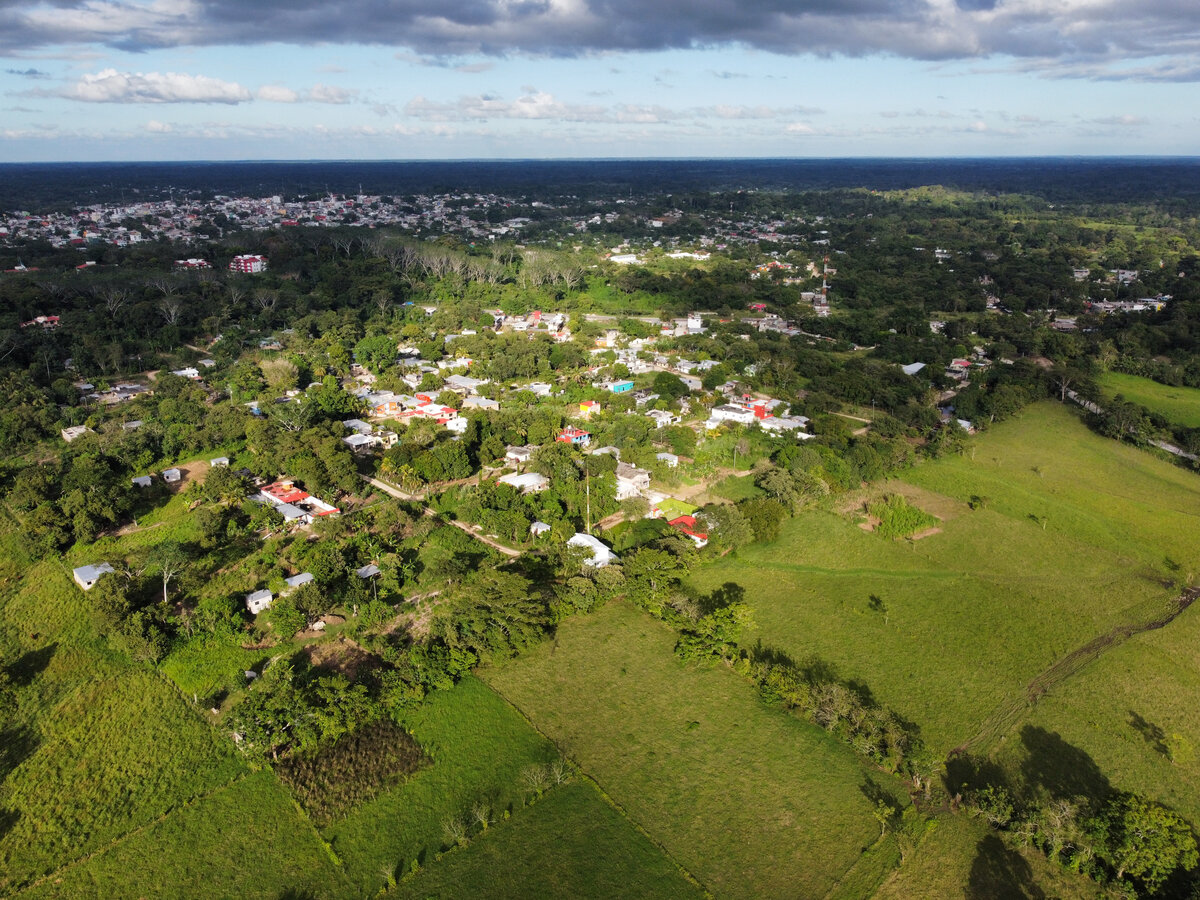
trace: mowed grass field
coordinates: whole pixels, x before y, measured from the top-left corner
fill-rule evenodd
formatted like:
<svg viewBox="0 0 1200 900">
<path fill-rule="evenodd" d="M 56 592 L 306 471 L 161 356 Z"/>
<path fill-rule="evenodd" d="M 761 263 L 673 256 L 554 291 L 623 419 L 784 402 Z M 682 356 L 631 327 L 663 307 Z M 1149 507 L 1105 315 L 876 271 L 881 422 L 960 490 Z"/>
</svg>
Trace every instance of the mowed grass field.
<svg viewBox="0 0 1200 900">
<path fill-rule="evenodd" d="M 1132 448 L 1092 435 L 1070 411 L 1046 402 L 978 437 L 967 455 L 931 462 L 904 474 L 904 484 L 892 484 L 918 506 L 942 517 L 941 532 L 917 541 L 888 541 L 857 527 L 849 517 L 815 510 L 790 521 L 776 543 L 751 547 L 692 573 L 691 586 L 704 593 L 731 581 L 744 587 L 758 626 L 746 637 L 804 661 L 815 658 L 868 688 L 877 700 L 919 725 L 925 743 L 939 756 L 975 737 L 994 709 L 1023 697 L 1027 683 L 1056 660 L 1121 623 L 1153 618 L 1179 590 L 1166 581 L 1200 570 L 1200 478 Z M 971 497 L 987 498 L 981 510 L 968 507 Z M 872 595 L 883 601 L 880 609 L 872 609 Z"/>
<path fill-rule="evenodd" d="M 1200 389 L 1165 385 L 1144 377 L 1108 371 L 1099 380 L 1103 395 L 1109 399 L 1119 394 L 1129 401 L 1144 407 L 1175 424 L 1194 428 L 1200 426 Z"/>
<path fill-rule="evenodd" d="M 868 795 L 871 780 L 894 792 L 898 785 L 864 766 L 850 750 L 819 729 L 759 700 L 749 683 L 725 668 L 697 668 L 674 657 L 675 632 L 633 607 L 615 600 L 591 615 L 572 618 L 561 624 L 555 640 L 521 657 L 484 670 L 481 675 L 534 721 L 659 844 L 710 891 L 721 897 L 824 897 L 881 835 Z"/>
<path fill-rule="evenodd" d="M 653 844 L 601 798 L 594 786 L 582 780 L 554 788 L 533 806 L 515 810 L 511 820 L 495 824 L 464 849 L 451 853 L 390 893 L 389 897 L 423 900 L 456 900 L 463 897 L 516 898 L 627 898 L 631 900 L 684 900 L 703 896 Z"/>
</svg>

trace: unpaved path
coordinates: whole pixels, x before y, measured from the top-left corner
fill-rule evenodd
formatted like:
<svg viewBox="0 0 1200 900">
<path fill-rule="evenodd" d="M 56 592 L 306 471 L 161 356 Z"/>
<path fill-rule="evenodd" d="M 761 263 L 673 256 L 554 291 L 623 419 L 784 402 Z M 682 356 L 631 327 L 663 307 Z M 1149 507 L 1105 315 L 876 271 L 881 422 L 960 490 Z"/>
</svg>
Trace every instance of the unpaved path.
<svg viewBox="0 0 1200 900">
<path fill-rule="evenodd" d="M 504 545 L 489 537 L 475 530 L 468 524 L 450 519 L 448 523 L 458 528 L 475 539 L 495 549 L 501 553 L 511 558 L 516 558 L 521 555 L 521 551 Z M 409 494 L 378 479 L 366 476 L 361 477 L 375 487 L 393 497 L 410 502 L 418 502 L 421 498 L 416 495 Z M 427 506 L 422 508 L 425 516 L 438 516 L 437 511 Z"/>
<path fill-rule="evenodd" d="M 1163 628 L 1180 615 L 1200 597 L 1200 587 L 1191 587 L 1169 602 L 1166 612 L 1144 622 L 1122 624 L 1097 637 L 1058 660 L 1028 683 L 1024 697 L 1016 697 L 1004 703 L 991 714 L 975 735 L 951 752 L 951 756 L 966 753 L 983 753 L 990 749 L 1004 736 L 1011 732 L 1030 709 L 1054 688 L 1067 680 L 1107 651 L 1120 645 L 1131 637 L 1144 632 Z"/>
</svg>

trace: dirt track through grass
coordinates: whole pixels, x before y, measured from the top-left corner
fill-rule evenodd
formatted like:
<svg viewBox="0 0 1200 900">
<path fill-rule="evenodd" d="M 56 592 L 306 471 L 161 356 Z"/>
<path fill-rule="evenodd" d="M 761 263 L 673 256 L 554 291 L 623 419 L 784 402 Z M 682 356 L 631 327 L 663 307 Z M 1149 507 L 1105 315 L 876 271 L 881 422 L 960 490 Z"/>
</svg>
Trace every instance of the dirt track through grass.
<svg viewBox="0 0 1200 900">
<path fill-rule="evenodd" d="M 1040 699 L 1108 651 L 1118 646 L 1135 635 L 1165 627 L 1192 605 L 1200 596 L 1200 586 L 1187 589 L 1170 603 L 1167 613 L 1144 622 L 1122 624 L 1070 652 L 1038 675 L 1028 685 L 1025 697 L 1012 699 L 996 709 L 983 724 L 978 732 L 961 746 L 952 751 L 950 755 L 986 753 L 1023 720 L 1026 714 Z"/>
</svg>

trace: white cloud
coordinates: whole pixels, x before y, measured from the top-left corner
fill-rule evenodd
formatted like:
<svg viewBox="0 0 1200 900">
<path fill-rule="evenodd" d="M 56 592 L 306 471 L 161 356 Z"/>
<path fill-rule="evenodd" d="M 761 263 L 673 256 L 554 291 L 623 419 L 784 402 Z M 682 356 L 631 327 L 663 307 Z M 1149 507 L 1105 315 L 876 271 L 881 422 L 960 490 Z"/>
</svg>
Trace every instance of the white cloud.
<svg viewBox="0 0 1200 900">
<path fill-rule="evenodd" d="M 87 74 L 61 92 L 61 96 L 86 102 L 135 103 L 212 103 L 237 104 L 251 99 L 250 91 L 237 83 L 224 81 L 206 76 L 175 73 L 123 73 L 111 68 L 92 74 Z"/>
<path fill-rule="evenodd" d="M 281 103 L 296 103 L 300 96 L 294 91 L 288 88 L 276 85 L 265 85 L 256 90 L 256 98 L 263 101 Z"/>
<path fill-rule="evenodd" d="M 309 102 L 332 104 L 348 104 L 358 92 L 338 87 L 322 84 L 316 84 L 305 94 L 305 99 Z"/>
<path fill-rule="evenodd" d="M 170 124 L 161 122 L 156 120 L 149 120 L 146 124 L 145 128 L 147 132 L 158 134 L 165 134 L 173 132 L 173 128 Z"/>
</svg>

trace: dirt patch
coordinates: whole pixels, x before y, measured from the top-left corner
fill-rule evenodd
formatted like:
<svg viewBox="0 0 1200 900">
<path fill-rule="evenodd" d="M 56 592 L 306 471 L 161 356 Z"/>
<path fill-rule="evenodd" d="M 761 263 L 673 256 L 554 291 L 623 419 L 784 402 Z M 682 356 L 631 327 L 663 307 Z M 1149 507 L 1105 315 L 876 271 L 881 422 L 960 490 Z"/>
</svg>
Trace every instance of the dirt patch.
<svg viewBox="0 0 1200 900">
<path fill-rule="evenodd" d="M 380 664 L 379 658 L 365 650 L 355 642 L 340 636 L 337 640 L 311 645 L 302 650 L 308 656 L 312 666 L 338 672 L 353 681 L 365 670 L 377 668 Z"/>
<path fill-rule="evenodd" d="M 909 540 L 916 541 L 941 533 L 942 529 L 935 526 L 910 535 Z"/>
<path fill-rule="evenodd" d="M 858 527 L 871 534 L 881 524 L 881 520 L 877 517 L 869 515 L 865 521 L 858 523 Z"/>
<path fill-rule="evenodd" d="M 901 495 L 911 505 L 938 518 L 944 522 L 950 521 L 970 510 L 969 506 L 965 503 L 948 496 L 897 480 L 889 479 L 881 484 L 882 493 L 892 493 Z"/>
</svg>

